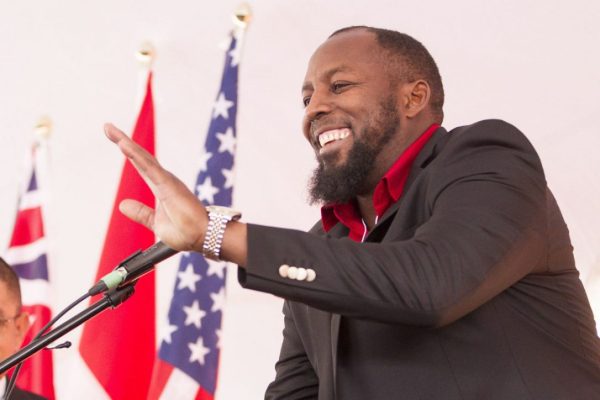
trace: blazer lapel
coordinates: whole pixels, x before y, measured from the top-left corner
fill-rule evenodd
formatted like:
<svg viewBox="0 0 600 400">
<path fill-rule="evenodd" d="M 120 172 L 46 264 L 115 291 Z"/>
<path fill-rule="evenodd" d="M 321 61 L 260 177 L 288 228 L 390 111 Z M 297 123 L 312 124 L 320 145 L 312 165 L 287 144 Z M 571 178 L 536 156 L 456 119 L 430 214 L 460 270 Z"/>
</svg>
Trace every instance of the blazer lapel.
<svg viewBox="0 0 600 400">
<path fill-rule="evenodd" d="M 331 355 L 332 359 L 331 361 L 332 369 L 332 389 L 334 393 L 334 399 L 335 397 L 336 385 L 337 363 L 338 340 L 341 318 L 339 314 L 328 313 L 331 317 L 330 324 Z M 311 230 L 311 232 L 321 235 L 336 238 L 340 238 L 347 237 L 349 233 L 349 229 L 342 224 L 338 222 L 335 226 L 331 228 L 329 232 L 325 233 L 320 222 L 318 222 Z"/>
<path fill-rule="evenodd" d="M 404 193 L 408 192 L 414 182 L 421 173 L 426 167 L 439 153 L 446 143 L 448 136 L 448 132 L 443 128 L 441 127 L 437 129 L 418 155 L 411 168 L 403 190 L 403 194 L 399 200 L 390 206 L 379 220 L 376 225 L 367 236 L 366 241 L 371 234 L 376 231 L 378 227 L 384 225 L 384 222 L 394 215 L 401 204 Z"/>
<path fill-rule="evenodd" d="M 335 398 L 336 385 L 337 369 L 337 359 L 338 341 L 341 318 L 342 317 L 338 314 L 331 313 L 330 332 L 331 343 L 332 367 L 333 384 L 334 398 Z M 347 237 L 349 233 L 349 229 L 342 224 L 338 223 L 326 234 L 331 237 L 338 238 Z"/>
</svg>

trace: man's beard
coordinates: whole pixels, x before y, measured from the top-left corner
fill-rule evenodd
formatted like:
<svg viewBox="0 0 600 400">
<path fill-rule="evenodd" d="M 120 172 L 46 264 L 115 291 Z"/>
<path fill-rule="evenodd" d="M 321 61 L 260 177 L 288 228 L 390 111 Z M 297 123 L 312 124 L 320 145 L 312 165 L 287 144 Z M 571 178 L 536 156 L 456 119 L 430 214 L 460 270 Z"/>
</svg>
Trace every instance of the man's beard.
<svg viewBox="0 0 600 400">
<path fill-rule="evenodd" d="M 358 195 L 365 194 L 373 189 L 368 179 L 377 158 L 383 148 L 392 138 L 399 127 L 400 119 L 395 107 L 396 103 L 395 97 L 391 96 L 380 104 L 380 112 L 371 119 L 359 135 L 355 135 L 354 143 L 348 154 L 346 162 L 338 166 L 325 166 L 324 162 L 317 157 L 318 164 L 309 182 L 309 204 L 319 203 L 323 204 L 338 203 L 347 203 Z"/>
</svg>

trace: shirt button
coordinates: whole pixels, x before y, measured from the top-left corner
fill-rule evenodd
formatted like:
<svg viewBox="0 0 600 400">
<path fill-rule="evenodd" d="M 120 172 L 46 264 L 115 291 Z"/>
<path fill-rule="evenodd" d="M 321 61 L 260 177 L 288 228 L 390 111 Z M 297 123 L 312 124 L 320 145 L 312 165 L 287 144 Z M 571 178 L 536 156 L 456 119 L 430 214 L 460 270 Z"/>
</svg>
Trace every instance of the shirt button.
<svg viewBox="0 0 600 400">
<path fill-rule="evenodd" d="M 286 278 L 288 277 L 288 273 L 289 267 L 287 264 L 282 264 L 279 268 L 279 275 L 284 278 Z"/>
<path fill-rule="evenodd" d="M 298 271 L 298 269 L 294 266 L 290 266 L 288 269 L 287 273 L 287 277 L 290 279 L 296 279 Z"/>
<path fill-rule="evenodd" d="M 298 268 L 296 279 L 297 280 L 302 281 L 306 279 L 307 277 L 307 270 L 304 268 Z"/>
<path fill-rule="evenodd" d="M 307 274 L 306 280 L 309 282 L 311 282 L 315 280 L 316 276 L 316 272 L 312 269 L 308 269 L 306 270 Z"/>
</svg>

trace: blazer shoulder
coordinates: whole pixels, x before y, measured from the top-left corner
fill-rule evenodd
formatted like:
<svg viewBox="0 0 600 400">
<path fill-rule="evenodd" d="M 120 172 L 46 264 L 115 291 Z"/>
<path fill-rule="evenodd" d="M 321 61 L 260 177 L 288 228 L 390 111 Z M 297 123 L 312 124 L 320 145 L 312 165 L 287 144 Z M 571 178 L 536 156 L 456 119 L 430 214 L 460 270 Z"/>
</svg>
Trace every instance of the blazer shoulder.
<svg viewBox="0 0 600 400">
<path fill-rule="evenodd" d="M 448 147 L 466 145 L 469 147 L 474 146 L 497 145 L 528 152 L 538 155 L 530 141 L 523 132 L 513 125 L 505 121 L 498 119 L 487 119 L 469 125 L 458 127 L 449 131 Z"/>
<path fill-rule="evenodd" d="M 524 141 L 529 142 L 523 132 L 513 125 L 505 121 L 498 119 L 485 119 L 487 120 L 482 120 L 469 125 L 461 126 L 453 129 L 449 131 L 449 136 L 456 138 L 464 136 L 462 135 L 471 136 L 490 136 L 511 138 L 524 140 Z"/>
</svg>

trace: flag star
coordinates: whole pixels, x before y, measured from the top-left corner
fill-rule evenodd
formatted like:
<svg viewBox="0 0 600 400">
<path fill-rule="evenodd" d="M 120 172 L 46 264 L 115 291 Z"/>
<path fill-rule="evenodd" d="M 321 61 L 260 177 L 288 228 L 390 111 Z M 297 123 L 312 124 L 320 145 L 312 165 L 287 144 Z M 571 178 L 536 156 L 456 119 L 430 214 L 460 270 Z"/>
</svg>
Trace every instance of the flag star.
<svg viewBox="0 0 600 400">
<path fill-rule="evenodd" d="M 186 315 L 186 319 L 184 324 L 187 326 L 193 324 L 199 329 L 201 328 L 201 320 L 207 313 L 200 309 L 197 299 L 191 306 L 183 306 L 183 309 Z M 214 309 L 214 304 L 213 307 Z"/>
<path fill-rule="evenodd" d="M 210 349 L 204 346 L 203 339 L 202 337 L 198 337 L 197 341 L 194 343 L 188 343 L 188 347 L 191 353 L 189 361 L 191 363 L 198 361 L 203 366 L 205 362 L 205 357 L 210 351 Z"/>
<path fill-rule="evenodd" d="M 219 115 L 225 119 L 229 119 L 229 110 L 234 104 L 234 102 L 226 99 L 224 93 L 221 91 L 214 105 L 213 112 L 213 119 L 216 119 Z"/>
<path fill-rule="evenodd" d="M 161 336 L 162 340 L 167 343 L 170 344 L 172 343 L 172 334 L 179 329 L 176 325 L 174 325 L 168 324 L 167 326 L 162 329 L 164 329 Z"/>
<path fill-rule="evenodd" d="M 211 204 L 214 203 L 214 195 L 218 193 L 219 189 L 212 185 L 211 177 L 207 177 L 202 184 L 197 186 L 198 197 L 201 201 L 205 201 Z"/>
<path fill-rule="evenodd" d="M 239 63 L 241 58 L 241 51 L 242 47 L 240 44 L 241 40 L 236 40 L 235 46 L 236 47 L 231 50 L 228 53 L 231 58 L 231 65 L 232 67 L 236 67 Z"/>
<path fill-rule="evenodd" d="M 194 274 L 193 264 L 189 263 L 185 271 L 179 272 L 177 274 L 179 281 L 177 288 L 179 291 L 187 287 L 191 292 L 195 292 L 196 288 L 196 283 L 201 280 L 201 276 L 195 273 Z"/>
<path fill-rule="evenodd" d="M 213 312 L 222 311 L 224 307 L 225 301 L 225 289 L 222 287 L 218 293 L 211 293 L 210 296 L 213 302 L 212 309 L 211 307 L 211 312 Z"/>
<path fill-rule="evenodd" d="M 228 189 L 233 187 L 234 173 L 233 169 L 230 170 L 226 169 L 222 169 L 221 171 L 223 175 L 225 178 L 224 189 Z"/>
<path fill-rule="evenodd" d="M 199 169 L 200 172 L 208 170 L 207 169 L 207 165 L 208 159 L 209 161 L 212 156 L 212 153 L 208 152 L 206 152 L 201 155 L 199 161 L 198 159 Z"/>
<path fill-rule="evenodd" d="M 232 127 L 228 127 L 225 133 L 216 133 L 216 136 L 220 142 L 220 145 L 218 150 L 221 154 L 221 152 L 228 151 L 233 156 L 235 152 L 236 140 Z"/>
<path fill-rule="evenodd" d="M 208 265 L 207 276 L 216 275 L 221 279 L 225 278 L 224 277 L 224 273 L 226 266 L 226 262 L 220 261 L 216 261 L 207 259 Z"/>
</svg>

